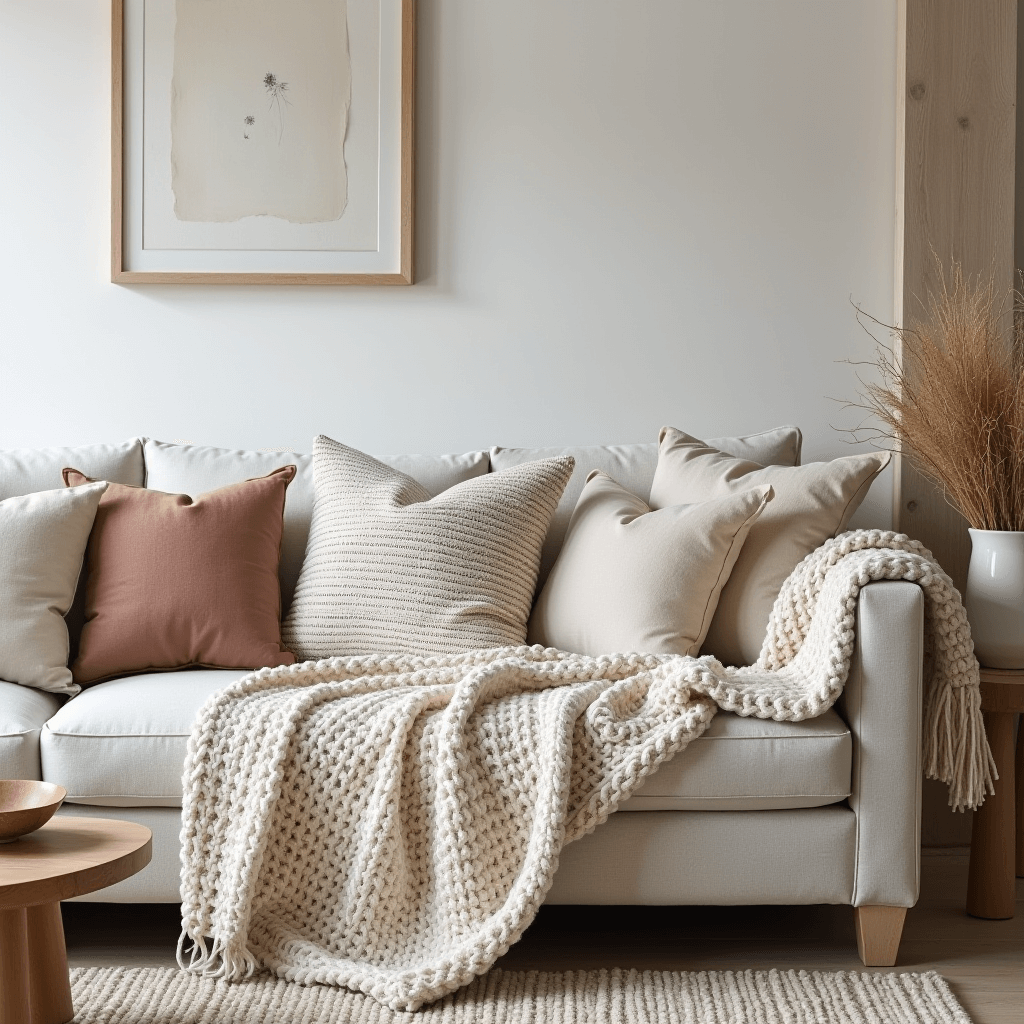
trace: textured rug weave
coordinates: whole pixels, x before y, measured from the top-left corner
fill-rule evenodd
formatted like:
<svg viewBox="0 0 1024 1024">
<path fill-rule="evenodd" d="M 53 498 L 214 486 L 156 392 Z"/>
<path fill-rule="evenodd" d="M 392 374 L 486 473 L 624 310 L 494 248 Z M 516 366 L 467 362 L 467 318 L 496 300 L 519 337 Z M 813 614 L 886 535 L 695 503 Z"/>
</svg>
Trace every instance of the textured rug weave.
<svg viewBox="0 0 1024 1024">
<path fill-rule="evenodd" d="M 953 805 L 977 805 L 991 783 L 992 762 L 981 719 L 978 666 L 959 593 L 919 543 L 882 531 L 858 531 L 829 541 L 796 568 L 776 602 L 761 659 L 750 668 L 724 668 L 712 658 L 633 654 L 591 658 L 535 647 L 471 651 L 461 655 L 348 657 L 257 671 L 209 698 L 193 726 L 184 775 L 182 870 L 183 939 L 178 963 L 197 973 L 239 981 L 261 966 L 292 982 L 341 985 L 371 995 L 394 1009 L 413 1010 L 481 976 L 528 927 L 551 885 L 562 846 L 595 829 L 663 762 L 703 732 L 718 708 L 768 719 L 798 721 L 822 714 L 841 694 L 853 655 L 857 595 L 870 580 L 902 579 L 917 582 L 925 593 L 928 664 L 924 753 L 927 774 L 950 781 Z"/>
<path fill-rule="evenodd" d="M 780 971 L 700 972 L 583 971 L 559 973 L 493 971 L 458 992 L 413 1012 L 391 1010 L 368 996 L 335 987 L 297 985 L 265 974 L 234 984 L 164 968 L 81 968 L 71 971 L 76 1024 L 408 1024 L 668 1024 L 972 1024 L 939 974 Z"/>
</svg>

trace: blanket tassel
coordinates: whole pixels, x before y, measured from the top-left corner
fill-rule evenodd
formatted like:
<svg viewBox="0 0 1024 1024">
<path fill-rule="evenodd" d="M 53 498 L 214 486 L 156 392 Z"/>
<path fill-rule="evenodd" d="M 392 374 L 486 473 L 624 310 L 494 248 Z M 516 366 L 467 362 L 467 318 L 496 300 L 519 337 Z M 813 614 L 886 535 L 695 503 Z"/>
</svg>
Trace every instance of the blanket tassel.
<svg viewBox="0 0 1024 1024">
<path fill-rule="evenodd" d="M 947 683 L 937 688 L 929 701 L 925 712 L 923 757 L 926 776 L 949 784 L 949 804 L 954 810 L 975 809 L 983 803 L 986 795 L 994 794 L 994 783 L 998 776 L 985 731 L 981 708 L 980 690 L 975 686 L 952 686 Z"/>
<path fill-rule="evenodd" d="M 177 944 L 176 957 L 180 970 L 210 978 L 222 978 L 228 981 L 239 981 L 251 977 L 257 970 L 258 962 L 255 956 L 244 946 L 240 952 L 229 951 L 223 939 L 217 938 L 210 944 L 205 936 L 191 934 L 187 928 L 183 928 Z M 186 941 L 192 942 L 191 948 L 186 951 L 185 946 Z"/>
</svg>

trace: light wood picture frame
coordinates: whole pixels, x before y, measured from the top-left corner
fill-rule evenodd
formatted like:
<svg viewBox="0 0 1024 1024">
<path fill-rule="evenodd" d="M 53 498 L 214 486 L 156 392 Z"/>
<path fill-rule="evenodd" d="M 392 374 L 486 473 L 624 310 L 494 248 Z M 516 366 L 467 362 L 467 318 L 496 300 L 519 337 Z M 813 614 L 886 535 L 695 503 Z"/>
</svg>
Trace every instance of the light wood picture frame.
<svg viewBox="0 0 1024 1024">
<path fill-rule="evenodd" d="M 173 178 L 179 192 L 172 191 L 171 151 L 171 98 L 184 92 L 170 87 L 172 72 L 179 73 L 174 54 L 176 0 L 111 0 L 112 25 L 111 84 L 111 281 L 118 284 L 408 285 L 413 283 L 414 188 L 415 0 L 348 0 L 344 6 L 352 104 L 345 107 L 344 172 L 343 214 L 306 217 L 211 215 L 181 218 L 181 178 Z M 262 82 L 272 108 L 260 107 L 258 117 L 265 122 L 274 121 L 273 75 L 268 71 Z M 286 94 L 277 111 L 278 146 L 293 105 Z M 243 126 L 239 120 L 237 137 L 224 144 L 238 151 Z M 264 152 L 271 144 L 270 128 L 265 128 Z M 217 223 L 184 223 L 185 219 L 224 221 Z M 222 132 L 222 122 L 210 118 Z"/>
</svg>

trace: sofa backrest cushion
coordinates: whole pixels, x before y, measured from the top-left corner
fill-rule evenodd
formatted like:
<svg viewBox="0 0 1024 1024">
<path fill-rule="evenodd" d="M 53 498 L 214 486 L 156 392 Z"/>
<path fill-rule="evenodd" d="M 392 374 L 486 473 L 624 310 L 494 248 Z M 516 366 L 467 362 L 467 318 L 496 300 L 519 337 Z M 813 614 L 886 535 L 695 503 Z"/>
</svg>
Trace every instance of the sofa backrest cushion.
<svg viewBox="0 0 1024 1024">
<path fill-rule="evenodd" d="M 144 482 L 143 439 L 134 438 L 118 444 L 95 444 L 72 447 L 57 447 L 0 451 L 0 500 L 45 490 L 61 489 L 63 485 L 62 471 L 65 467 L 74 466 L 93 479 L 138 486 L 142 486 Z"/>
<path fill-rule="evenodd" d="M 63 488 L 62 469 L 73 465 L 91 478 L 141 487 L 144 482 L 143 438 L 136 437 L 119 443 L 100 443 L 68 447 L 25 448 L 0 451 L 0 500 L 21 495 Z M 66 617 L 71 655 L 75 655 L 84 619 L 85 584 L 83 575 L 79 582 L 71 608 Z"/>
<path fill-rule="evenodd" d="M 543 585 L 561 548 L 569 522 L 589 474 L 596 469 L 601 471 L 647 503 L 658 462 L 658 442 L 649 443 L 601 446 L 526 448 L 491 448 L 490 453 L 491 470 L 496 471 L 539 459 L 569 456 L 575 458 L 575 470 L 561 498 L 545 542 L 538 579 L 538 592 Z M 708 444 L 733 456 L 764 465 L 799 466 L 802 438 L 800 430 L 794 426 L 783 426 L 751 435 L 710 439 Z"/>
<path fill-rule="evenodd" d="M 286 493 L 280 569 L 283 612 L 289 608 L 305 554 L 311 519 L 314 493 L 312 456 L 294 452 L 230 450 L 206 446 L 172 444 L 149 439 L 145 443 L 145 482 L 147 487 L 167 492 L 188 494 L 192 497 L 240 481 L 266 475 L 275 469 L 295 464 L 297 472 Z M 380 458 L 384 463 L 416 479 L 433 496 L 462 481 L 486 474 L 489 467 L 488 452 L 479 451 L 458 455 L 430 456 L 409 455 Z"/>
</svg>

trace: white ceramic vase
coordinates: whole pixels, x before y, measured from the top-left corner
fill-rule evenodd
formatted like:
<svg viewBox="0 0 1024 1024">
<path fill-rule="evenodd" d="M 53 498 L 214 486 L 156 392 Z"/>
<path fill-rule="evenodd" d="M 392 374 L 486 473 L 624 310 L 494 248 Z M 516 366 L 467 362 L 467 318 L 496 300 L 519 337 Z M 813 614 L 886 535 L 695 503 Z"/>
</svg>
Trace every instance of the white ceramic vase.
<svg viewBox="0 0 1024 1024">
<path fill-rule="evenodd" d="M 970 530 L 972 550 L 968 573 L 965 603 L 974 641 L 975 653 L 981 663 L 987 667 L 1007 669 L 1024 668 L 1024 532 Z"/>
</svg>

